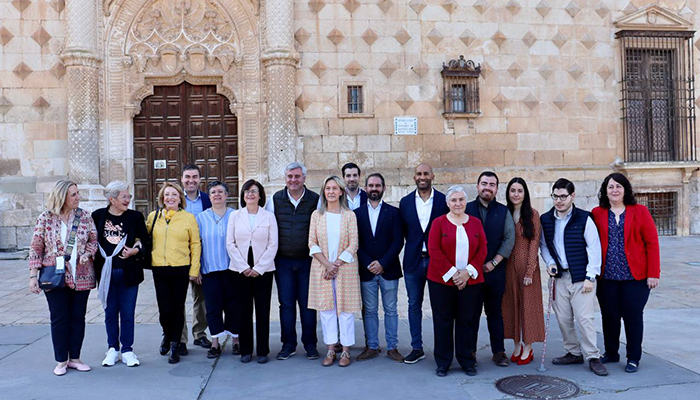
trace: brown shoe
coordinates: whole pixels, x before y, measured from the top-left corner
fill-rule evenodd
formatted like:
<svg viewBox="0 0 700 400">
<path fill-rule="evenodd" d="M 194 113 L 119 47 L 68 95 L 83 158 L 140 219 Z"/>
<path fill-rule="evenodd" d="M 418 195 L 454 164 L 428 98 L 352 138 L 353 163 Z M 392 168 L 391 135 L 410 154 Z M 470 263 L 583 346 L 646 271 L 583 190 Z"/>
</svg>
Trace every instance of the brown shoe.
<svg viewBox="0 0 700 400">
<path fill-rule="evenodd" d="M 341 354 L 338 364 L 341 367 L 346 367 L 350 365 L 351 361 L 350 354 L 347 352 L 343 351 Z"/>
<path fill-rule="evenodd" d="M 328 351 L 325 357 L 322 361 L 322 365 L 326 367 L 331 366 L 332 366 L 335 361 L 336 357 L 336 353 L 332 350 L 328 350 Z"/>
<path fill-rule="evenodd" d="M 593 358 L 589 360 L 589 366 L 592 372 L 593 371 L 596 375 L 601 376 L 607 376 L 608 372 L 606 368 L 601 362 L 599 358 Z"/>
<path fill-rule="evenodd" d="M 497 366 L 505 367 L 509 366 L 508 358 L 505 353 L 506 352 L 500 352 L 493 355 L 492 359 Z"/>
<path fill-rule="evenodd" d="M 579 355 L 577 356 L 567 352 L 567 354 L 561 357 L 554 358 L 551 364 L 558 365 L 583 364 L 584 360 L 583 359 L 583 355 Z"/>
<path fill-rule="evenodd" d="M 404 358 L 399 352 L 397 349 L 392 349 L 387 352 L 387 357 L 399 363 L 403 363 L 404 362 Z"/>
<path fill-rule="evenodd" d="M 379 355 L 380 351 L 381 350 L 377 349 L 365 348 L 363 352 L 359 355 L 356 358 L 357 361 L 363 361 L 375 358 Z"/>
</svg>

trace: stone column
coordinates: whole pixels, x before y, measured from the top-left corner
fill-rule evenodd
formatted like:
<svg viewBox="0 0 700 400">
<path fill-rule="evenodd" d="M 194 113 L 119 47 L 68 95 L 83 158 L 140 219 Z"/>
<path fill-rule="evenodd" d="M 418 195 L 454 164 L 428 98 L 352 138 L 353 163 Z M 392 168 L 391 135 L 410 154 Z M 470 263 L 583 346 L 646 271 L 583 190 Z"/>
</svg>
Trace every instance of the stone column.
<svg viewBox="0 0 700 400">
<path fill-rule="evenodd" d="M 72 0 L 66 2 L 66 45 L 61 57 L 66 67 L 66 73 L 68 80 L 67 97 L 67 104 L 69 155 L 69 177 L 82 185 L 95 185 L 99 184 L 98 108 L 99 92 L 98 68 L 99 60 L 97 53 L 97 27 L 96 12 L 97 2 L 93 0 Z"/>
<path fill-rule="evenodd" d="M 266 129 L 268 138 L 268 172 L 270 181 L 282 178 L 284 166 L 295 160 L 297 133 L 295 119 L 295 74 L 300 55 L 295 51 L 293 34 L 294 4 L 293 0 L 270 0 L 264 3 L 265 30 L 264 49 L 262 56 L 266 86 L 265 90 L 267 105 Z"/>
</svg>

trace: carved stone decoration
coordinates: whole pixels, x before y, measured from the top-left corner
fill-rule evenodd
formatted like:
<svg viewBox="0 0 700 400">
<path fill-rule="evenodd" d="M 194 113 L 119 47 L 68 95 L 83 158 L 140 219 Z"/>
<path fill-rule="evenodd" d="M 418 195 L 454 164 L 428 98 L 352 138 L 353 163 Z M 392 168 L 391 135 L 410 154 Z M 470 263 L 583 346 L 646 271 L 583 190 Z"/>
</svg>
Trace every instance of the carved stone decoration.
<svg viewBox="0 0 700 400">
<path fill-rule="evenodd" d="M 599 76 L 603 79 L 604 83 L 613 73 L 613 71 L 606 65 L 602 65 L 597 72 Z"/>
<path fill-rule="evenodd" d="M 478 0 L 471 6 L 473 7 L 482 15 L 491 7 L 489 3 L 488 3 L 484 0 Z"/>
<path fill-rule="evenodd" d="M 589 50 L 590 50 L 597 44 L 596 40 L 592 38 L 589 34 L 585 34 L 580 40 L 583 45 Z"/>
<path fill-rule="evenodd" d="M 416 13 L 416 14 L 420 14 L 422 10 L 426 7 L 426 3 L 422 0 L 411 0 L 409 3 L 409 7 L 413 9 Z"/>
<path fill-rule="evenodd" d="M 363 70 L 363 68 L 361 64 L 355 60 L 354 60 L 349 63 L 349 65 L 348 63 L 344 69 L 349 75 L 354 76 L 359 75 Z"/>
<path fill-rule="evenodd" d="M 65 65 L 61 62 L 59 61 L 51 67 L 49 71 L 50 71 L 53 76 L 60 80 L 66 73 L 66 69 Z"/>
<path fill-rule="evenodd" d="M 321 78 L 327 69 L 327 66 L 320 60 L 319 60 L 309 69 L 319 78 Z"/>
<path fill-rule="evenodd" d="M 44 26 L 40 26 L 38 30 L 33 33 L 31 37 L 39 46 L 43 46 L 53 37 L 42 27 Z"/>
<path fill-rule="evenodd" d="M 10 3 L 19 11 L 22 12 L 31 4 L 31 0 L 14 0 Z"/>
<path fill-rule="evenodd" d="M 550 65 L 545 63 L 539 70 L 540 75 L 546 80 L 548 80 L 551 76 L 553 74 L 553 70 L 551 66 Z"/>
<path fill-rule="evenodd" d="M 503 94 L 499 92 L 497 96 L 492 99 L 492 103 L 497 107 L 499 111 L 503 112 L 505 108 L 506 108 L 508 104 L 508 100 L 507 99 Z"/>
<path fill-rule="evenodd" d="M 614 22 L 614 26 L 619 29 L 636 30 L 634 29 L 655 30 L 671 30 L 680 31 L 693 30 L 693 23 L 680 15 L 653 3 L 638 10 L 631 1 L 628 6 L 624 11 L 627 15 Z"/>
<path fill-rule="evenodd" d="M 443 40 L 444 36 L 437 28 L 433 28 L 426 36 L 429 41 L 431 41 L 436 47 Z"/>
<path fill-rule="evenodd" d="M 387 13 L 389 9 L 390 9 L 393 7 L 394 3 L 390 0 L 380 0 L 377 5 L 382 11 L 383 13 Z"/>
<path fill-rule="evenodd" d="M 357 0 L 344 0 L 343 5 L 351 14 L 360 7 L 361 3 Z"/>
<path fill-rule="evenodd" d="M 27 78 L 33 71 L 34 70 L 23 62 L 21 62 L 13 69 L 13 73 L 20 79 L 23 80 Z"/>
<path fill-rule="evenodd" d="M 511 0 L 506 4 L 505 8 L 513 15 L 517 14 L 522 8 L 520 4 L 515 0 Z"/>
<path fill-rule="evenodd" d="M 307 96 L 303 93 L 302 94 L 298 96 L 295 102 L 295 105 L 302 110 L 302 112 L 306 110 L 308 107 L 313 101 Z"/>
<path fill-rule="evenodd" d="M 552 38 L 552 42 L 560 49 L 567 43 L 568 39 L 567 37 L 563 35 L 559 30 Z"/>
<path fill-rule="evenodd" d="M 66 3 L 65 0 L 52 0 L 50 3 L 51 6 L 59 15 L 65 8 Z"/>
<path fill-rule="evenodd" d="M 405 112 L 414 104 L 414 100 L 407 93 L 403 93 L 395 100 L 396 102 L 404 111 Z"/>
<path fill-rule="evenodd" d="M 412 68 L 413 72 L 421 78 L 423 78 L 429 71 L 429 65 L 422 61 L 417 62 Z"/>
<path fill-rule="evenodd" d="M 32 105 L 39 114 L 43 114 L 50 106 L 50 105 L 41 95 Z"/>
<path fill-rule="evenodd" d="M 552 9 L 552 7 L 545 1 L 547 0 L 542 0 L 535 8 L 536 10 L 543 18 L 547 16 Z"/>
<path fill-rule="evenodd" d="M 240 61 L 238 39 L 229 16 L 217 3 L 204 0 L 175 1 L 171 0 L 156 0 L 141 10 L 136 19 L 135 23 L 130 30 L 127 42 L 126 53 L 134 58 L 137 67 L 146 72 L 161 70 L 168 73 L 178 72 L 183 69 L 195 75 L 203 70 L 206 62 L 212 64 L 223 72 L 228 71 L 233 63 Z"/>
<path fill-rule="evenodd" d="M 457 7 L 457 2 L 454 0 L 446 0 L 440 5 L 449 13 L 447 14 L 452 14 L 452 13 Z"/>
<path fill-rule="evenodd" d="M 499 30 L 491 37 L 492 41 L 499 47 L 499 50 L 506 41 L 507 41 L 507 37 Z"/>
<path fill-rule="evenodd" d="M 380 67 L 379 69 L 388 80 L 391 76 L 398 68 L 394 63 L 389 60 L 386 60 Z"/>
<path fill-rule="evenodd" d="M 3 26 L 4 27 L 0 27 L 0 44 L 4 46 L 5 45 L 11 40 L 14 38 L 14 35 L 8 30 Z"/>
<path fill-rule="evenodd" d="M 590 93 L 583 99 L 583 104 L 587 107 L 589 111 L 593 111 L 599 103 L 599 102 L 595 96 L 591 93 Z"/>
<path fill-rule="evenodd" d="M 410 34 L 403 28 L 400 28 L 393 36 L 402 46 L 406 44 L 411 38 Z"/>
<path fill-rule="evenodd" d="M 515 79 L 519 79 L 518 78 L 523 72 L 523 68 L 516 62 L 514 62 L 508 69 L 509 74 Z"/>
<path fill-rule="evenodd" d="M 564 93 L 560 93 L 553 101 L 553 102 L 557 107 L 558 108 L 563 111 L 563 110 L 569 102 L 567 98 L 562 94 Z"/>
<path fill-rule="evenodd" d="M 602 2 L 599 2 L 595 8 L 595 10 L 596 14 L 602 19 L 604 19 L 610 12 L 610 11 L 606 5 Z"/>
<path fill-rule="evenodd" d="M 330 31 L 326 37 L 335 45 L 337 45 L 343 40 L 345 36 L 344 35 L 341 31 L 336 28 L 334 28 L 334 29 Z"/>
<path fill-rule="evenodd" d="M 522 40 L 528 47 L 528 48 L 535 44 L 537 40 L 536 36 L 531 32 L 529 30 L 524 36 Z"/>
<path fill-rule="evenodd" d="M 325 7 L 326 3 L 324 0 L 310 0 L 309 3 L 309 7 L 316 13 L 318 13 Z"/>
<path fill-rule="evenodd" d="M 370 28 L 368 28 L 361 36 L 364 41 L 370 46 L 379 38 L 377 34 Z"/>
<path fill-rule="evenodd" d="M 3 115 L 7 114 L 13 106 L 13 103 L 10 101 L 4 96 L 0 96 L 0 114 Z"/>
<path fill-rule="evenodd" d="M 475 40 L 475 36 L 469 29 L 465 29 L 465 30 L 459 37 L 459 38 L 465 45 L 465 46 L 469 47 L 471 43 Z"/>
<path fill-rule="evenodd" d="M 523 101 L 523 103 L 527 106 L 529 110 L 533 110 L 539 105 L 539 101 L 531 92 Z"/>
<path fill-rule="evenodd" d="M 296 32 L 294 36 L 297 42 L 301 45 L 303 45 L 309 39 L 311 35 L 302 27 L 296 31 Z"/>
</svg>

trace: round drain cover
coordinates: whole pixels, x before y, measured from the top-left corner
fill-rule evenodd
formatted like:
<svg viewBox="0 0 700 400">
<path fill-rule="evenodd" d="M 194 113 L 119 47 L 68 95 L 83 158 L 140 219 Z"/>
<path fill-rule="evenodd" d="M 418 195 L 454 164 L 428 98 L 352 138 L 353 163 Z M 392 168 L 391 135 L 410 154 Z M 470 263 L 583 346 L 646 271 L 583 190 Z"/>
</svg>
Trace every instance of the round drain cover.
<svg viewBox="0 0 700 400">
<path fill-rule="evenodd" d="M 496 381 L 496 386 L 498 390 L 507 394 L 522 398 L 531 399 L 565 399 L 573 397 L 580 393 L 580 389 L 578 385 L 571 381 L 555 377 L 543 375 L 518 375 L 503 378 Z"/>
</svg>

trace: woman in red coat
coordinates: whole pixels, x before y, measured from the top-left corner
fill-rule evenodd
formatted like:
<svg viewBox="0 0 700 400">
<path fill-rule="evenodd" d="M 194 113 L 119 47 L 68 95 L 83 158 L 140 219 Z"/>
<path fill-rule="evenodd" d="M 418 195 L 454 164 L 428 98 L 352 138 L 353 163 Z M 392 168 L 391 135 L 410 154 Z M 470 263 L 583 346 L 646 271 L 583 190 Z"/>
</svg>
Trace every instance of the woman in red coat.
<svg viewBox="0 0 700 400">
<path fill-rule="evenodd" d="M 651 290 L 659 285 L 660 267 L 659 244 L 656 227 L 650 213 L 645 206 L 637 204 L 630 182 L 625 176 L 619 173 L 614 173 L 605 178 L 599 191 L 599 206 L 592 210 L 593 219 L 598 229 L 602 248 L 602 272 L 598 283 L 597 294 L 601 309 L 605 350 L 600 362 L 607 363 L 619 362 L 620 357 L 618 351 L 622 317 L 624 321 L 627 342 L 626 348 L 627 364 L 624 371 L 632 373 L 637 371 L 642 353 L 643 323 L 643 312 Z"/>
<path fill-rule="evenodd" d="M 429 235 L 428 248 L 430 259 L 427 275 L 433 318 L 435 345 L 434 353 L 437 365 L 436 374 L 441 377 L 446 376 L 456 349 L 456 358 L 467 375 L 474 376 L 476 373 L 474 353 L 476 349 L 469 348 L 469 344 L 476 342 L 472 338 L 477 334 L 471 321 L 476 309 L 475 305 L 481 295 L 481 285 L 484 281 L 482 269 L 487 252 L 487 242 L 481 222 L 465 213 L 466 203 L 466 192 L 461 186 L 451 186 L 446 193 L 446 201 L 450 212 L 434 220 Z"/>
</svg>

